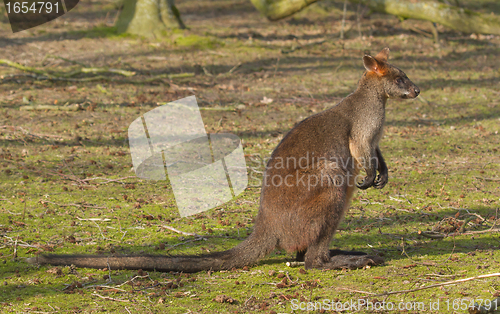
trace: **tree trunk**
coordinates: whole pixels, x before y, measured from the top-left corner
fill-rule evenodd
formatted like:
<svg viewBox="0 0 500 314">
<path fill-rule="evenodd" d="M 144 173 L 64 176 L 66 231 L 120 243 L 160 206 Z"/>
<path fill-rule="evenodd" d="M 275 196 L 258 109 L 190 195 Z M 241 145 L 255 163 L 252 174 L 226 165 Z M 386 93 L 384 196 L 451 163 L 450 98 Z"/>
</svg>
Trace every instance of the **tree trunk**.
<svg viewBox="0 0 500 314">
<path fill-rule="evenodd" d="M 452 29 L 468 33 L 491 34 L 500 35 L 500 17 L 495 15 L 487 15 L 439 2 L 430 0 L 349 0 L 349 2 L 365 5 L 375 12 L 390 14 L 403 18 L 426 20 L 446 26 Z M 270 20 L 275 21 L 290 16 L 318 0 L 250 0 L 258 10 Z"/>
<path fill-rule="evenodd" d="M 181 19 L 178 11 L 174 4 L 174 0 L 125 0 L 122 12 L 121 12 L 116 25 L 119 33 L 127 33 L 149 37 L 158 37 L 162 35 L 162 33 L 169 29 L 179 28 L 182 29 L 186 28 Z"/>
<path fill-rule="evenodd" d="M 311 4 L 316 2 L 320 0 L 250 0 L 260 13 L 267 17 L 269 20 L 274 21 L 285 18 L 294 14 L 295 13 L 300 11 Z"/>
</svg>

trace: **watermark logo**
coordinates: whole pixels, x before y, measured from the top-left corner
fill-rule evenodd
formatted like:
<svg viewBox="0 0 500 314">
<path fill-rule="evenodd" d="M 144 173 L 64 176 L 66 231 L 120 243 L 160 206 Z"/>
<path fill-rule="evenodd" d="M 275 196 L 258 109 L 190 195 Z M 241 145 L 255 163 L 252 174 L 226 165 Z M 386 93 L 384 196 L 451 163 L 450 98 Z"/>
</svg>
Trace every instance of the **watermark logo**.
<svg viewBox="0 0 500 314">
<path fill-rule="evenodd" d="M 234 134 L 207 134 L 195 96 L 191 96 L 158 107 L 146 113 L 132 122 L 128 129 L 130 151 L 135 172 L 138 177 L 151 180 L 165 180 L 169 178 L 181 217 L 192 215 L 215 207 L 227 202 L 244 191 L 248 184 L 246 165 L 241 140 Z"/>
<path fill-rule="evenodd" d="M 64 15 L 72 9 L 78 4 L 79 0 L 29 0 L 25 1 L 21 0 L 4 0 L 5 9 L 8 16 L 11 27 L 14 33 L 38 26 L 53 20 L 60 16 Z"/>
</svg>

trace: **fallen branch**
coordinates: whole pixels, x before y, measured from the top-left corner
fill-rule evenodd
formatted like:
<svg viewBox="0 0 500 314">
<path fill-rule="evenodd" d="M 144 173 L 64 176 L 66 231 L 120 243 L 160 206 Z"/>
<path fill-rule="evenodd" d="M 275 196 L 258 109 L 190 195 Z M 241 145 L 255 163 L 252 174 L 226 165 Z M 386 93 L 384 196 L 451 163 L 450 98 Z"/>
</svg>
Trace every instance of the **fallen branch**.
<svg viewBox="0 0 500 314">
<path fill-rule="evenodd" d="M 418 234 L 424 237 L 430 238 L 433 239 L 442 239 L 448 236 L 446 235 L 441 233 L 435 232 L 418 231 Z"/>
<path fill-rule="evenodd" d="M 150 277 L 149 274 L 147 275 L 139 276 L 135 276 L 132 278 L 116 286 L 116 287 L 120 287 L 128 283 L 132 282 L 136 279 L 138 278 L 141 279 L 148 278 Z"/>
<path fill-rule="evenodd" d="M 83 73 L 108 73 L 117 74 L 128 77 L 133 76 L 137 73 L 129 71 L 119 69 L 107 68 L 108 67 L 94 68 L 82 67 L 82 68 L 69 72 L 58 72 L 50 73 L 47 71 L 37 69 L 33 67 L 25 66 L 15 62 L 8 60 L 4 59 L 0 59 L 0 65 L 4 65 L 18 69 L 27 72 L 34 73 L 42 75 L 60 77 L 71 77 Z"/>
<path fill-rule="evenodd" d="M 297 46 L 292 46 L 291 48 L 287 49 L 282 49 L 281 52 L 283 54 L 287 54 L 306 47 L 312 47 L 310 46 L 320 45 L 326 42 L 326 40 L 320 40 L 320 41 L 309 43 L 303 45 Z"/>
<path fill-rule="evenodd" d="M 336 289 L 346 290 L 352 292 L 365 294 L 370 295 L 374 295 L 375 293 L 359 290 L 352 289 L 344 287 L 340 287 Z"/>
<path fill-rule="evenodd" d="M 201 237 L 197 237 L 197 238 L 185 241 L 184 241 L 180 243 L 175 244 L 166 249 L 167 252 L 175 248 L 176 247 L 189 243 L 199 241 L 206 240 L 206 238 Z"/>
<path fill-rule="evenodd" d="M 500 181 L 500 178 L 483 178 L 485 177 L 474 176 L 474 178 L 480 179 L 486 181 L 491 181 L 496 182 Z"/>
<path fill-rule="evenodd" d="M 493 273 L 491 274 L 481 275 L 457 280 L 440 283 L 418 288 L 412 289 L 395 291 L 387 292 L 379 294 L 374 294 L 373 297 L 385 296 L 389 295 L 414 292 L 426 289 L 444 286 L 449 285 L 466 282 L 474 280 L 489 278 L 494 277 L 500 277 L 500 273 Z"/>
<path fill-rule="evenodd" d="M 96 293 L 94 293 L 91 295 L 99 297 L 103 299 L 113 301 L 126 302 L 130 302 L 130 300 L 126 300 L 113 298 L 105 296 L 100 295 Z"/>
<path fill-rule="evenodd" d="M 453 235 L 466 235 L 483 234 L 493 232 L 500 232 L 500 228 L 494 228 L 496 224 L 493 224 L 492 227 L 486 230 L 470 231 L 464 232 L 460 229 L 459 232 Z M 449 237 L 450 235 L 437 232 L 435 232 L 429 231 L 431 232 L 423 231 L 418 231 L 418 234 L 425 237 L 433 239 L 443 239 Z"/>
<path fill-rule="evenodd" d="M 54 55 L 49 54 L 45 56 L 41 63 L 42 63 L 43 66 L 46 60 L 46 59 L 51 58 L 60 59 L 64 61 L 78 65 L 85 67 L 89 67 L 88 66 L 80 62 L 72 60 L 62 57 Z"/>
<path fill-rule="evenodd" d="M 84 218 L 86 219 L 82 218 L 76 217 L 78 220 L 83 221 L 102 221 L 107 222 L 105 221 L 110 221 L 113 219 L 105 218 Z"/>
<path fill-rule="evenodd" d="M 31 133 L 23 128 L 18 126 L 6 125 L 1 125 L 0 128 L 1 129 L 9 130 L 14 131 L 14 132 L 18 130 L 22 131 L 25 135 L 30 135 L 28 136 L 36 137 L 42 139 L 48 139 L 52 137 L 53 138 L 59 139 L 63 139 L 64 137 L 57 135 L 53 135 L 41 134 Z"/>
<path fill-rule="evenodd" d="M 195 233 L 192 233 L 181 231 L 173 227 L 166 225 L 161 225 L 161 227 L 183 235 L 189 236 L 193 236 L 197 238 L 205 238 L 201 235 L 199 235 Z"/>
<path fill-rule="evenodd" d="M 74 104 L 72 105 L 66 106 L 46 105 L 32 105 L 22 106 L 18 109 L 21 110 L 28 111 L 37 110 L 45 110 L 66 111 L 76 111 L 83 110 L 83 107 L 79 104 Z"/>
<path fill-rule="evenodd" d="M 17 238 L 14 240 L 13 238 L 6 236 L 3 237 L 9 240 L 7 241 L 4 240 L 3 244 L 5 244 L 4 248 L 5 247 L 9 246 L 12 247 L 20 247 L 35 248 L 39 248 L 39 246 L 33 245 L 31 245 L 24 241 L 20 240 Z"/>
<path fill-rule="evenodd" d="M 61 204 L 49 201 L 42 200 L 39 202 L 43 204 L 46 203 L 51 204 L 62 207 L 69 207 L 73 206 L 78 207 L 100 209 L 107 209 L 107 207 L 101 207 L 93 205 L 81 204 L 69 203 L 71 204 Z"/>
<path fill-rule="evenodd" d="M 100 81 L 98 80 L 117 82 L 136 84 L 141 84 L 148 83 L 159 80 L 168 79 L 192 77 L 196 74 L 192 73 L 166 74 L 166 73 L 154 76 L 135 80 L 119 79 L 102 75 L 98 75 L 87 77 L 77 78 L 73 77 L 82 74 L 107 74 L 118 75 L 126 77 L 131 77 L 136 75 L 136 72 L 124 70 L 105 67 L 83 67 L 76 70 L 65 72 L 50 72 L 45 70 L 41 70 L 34 67 L 25 66 L 9 60 L 4 59 L 0 59 L 0 65 L 4 65 L 26 72 L 35 74 L 17 74 L 14 76 L 22 77 L 26 77 L 38 80 L 63 81 L 76 82 L 81 82 Z M 3 81 L 12 79 L 12 75 L 0 77 Z M 72 62 L 64 58 L 63 60 L 70 62 Z"/>
<path fill-rule="evenodd" d="M 113 182 L 117 182 L 122 184 L 126 184 L 125 182 L 121 182 L 121 181 L 126 179 L 137 178 L 136 176 L 126 176 L 128 177 L 124 177 L 116 179 L 109 179 L 100 177 L 96 177 L 83 179 L 80 181 L 86 182 L 96 180 L 105 180 L 106 182 L 100 184 L 105 184 Z"/>
<path fill-rule="evenodd" d="M 500 228 L 494 228 L 496 229 L 491 228 L 490 229 L 477 231 L 470 231 L 463 233 L 463 235 L 467 235 L 482 234 L 493 232 L 500 232 Z"/>
</svg>

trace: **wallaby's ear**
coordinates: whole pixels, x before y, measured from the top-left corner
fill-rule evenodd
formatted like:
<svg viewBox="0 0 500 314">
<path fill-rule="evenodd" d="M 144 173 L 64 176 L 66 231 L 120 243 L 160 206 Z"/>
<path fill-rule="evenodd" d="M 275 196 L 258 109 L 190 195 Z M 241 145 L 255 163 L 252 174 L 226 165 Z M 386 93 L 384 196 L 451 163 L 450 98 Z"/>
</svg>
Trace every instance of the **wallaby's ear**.
<svg viewBox="0 0 500 314">
<path fill-rule="evenodd" d="M 379 61 L 383 62 L 387 62 L 387 61 L 389 57 L 389 52 L 390 52 L 389 48 L 386 47 L 375 56 L 375 58 Z"/>
<path fill-rule="evenodd" d="M 363 58 L 364 67 L 365 67 L 367 71 L 373 72 L 379 75 L 384 75 L 385 73 L 384 65 L 379 63 L 375 58 L 369 55 L 365 55 Z"/>
</svg>

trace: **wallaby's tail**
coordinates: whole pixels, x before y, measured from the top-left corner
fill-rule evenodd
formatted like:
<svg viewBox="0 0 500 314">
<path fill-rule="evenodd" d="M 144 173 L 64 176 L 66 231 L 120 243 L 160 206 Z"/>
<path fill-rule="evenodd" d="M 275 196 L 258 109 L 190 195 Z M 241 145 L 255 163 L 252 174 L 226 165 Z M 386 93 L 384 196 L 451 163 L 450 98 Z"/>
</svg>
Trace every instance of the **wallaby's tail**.
<svg viewBox="0 0 500 314">
<path fill-rule="evenodd" d="M 275 248 L 277 243 L 275 239 L 262 236 L 255 236 L 255 231 L 248 238 L 232 249 L 226 251 L 197 256 L 156 256 L 152 255 L 120 256 L 86 255 L 42 255 L 28 259 L 28 263 L 37 264 L 64 265 L 74 265 L 78 267 L 95 268 L 126 269 L 137 269 L 163 271 L 192 272 L 196 272 L 206 270 L 223 270 L 235 268 L 240 268 L 244 266 L 253 264 L 271 252 Z"/>
</svg>

